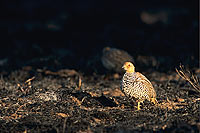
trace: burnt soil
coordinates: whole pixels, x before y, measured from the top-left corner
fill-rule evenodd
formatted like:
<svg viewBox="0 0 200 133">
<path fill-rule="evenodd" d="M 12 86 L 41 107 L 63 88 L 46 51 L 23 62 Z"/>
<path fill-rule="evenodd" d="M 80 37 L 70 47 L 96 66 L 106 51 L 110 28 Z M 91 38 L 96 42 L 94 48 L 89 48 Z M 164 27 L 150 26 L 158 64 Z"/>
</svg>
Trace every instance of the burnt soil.
<svg viewBox="0 0 200 133">
<path fill-rule="evenodd" d="M 71 69 L 64 69 L 54 72 L 43 69 L 34 69 L 30 66 L 27 66 L 20 69 L 13 71 L 6 75 L 1 77 L 0 82 L 0 104 L 1 108 L 0 127 L 0 132 L 12 131 L 25 132 L 23 131 L 34 132 L 91 132 L 95 131 L 100 132 L 116 132 L 139 131 L 158 131 L 189 132 L 199 132 L 200 128 L 200 95 L 193 89 L 191 85 L 184 80 L 174 71 L 170 71 L 166 73 L 153 71 L 145 72 L 144 73 L 151 81 L 154 86 L 157 93 L 157 99 L 159 104 L 156 106 L 146 100 L 142 105 L 142 109 L 138 111 L 136 107 L 137 104 L 134 99 L 130 99 L 124 96 L 119 87 L 120 83 L 121 75 L 113 74 L 99 74 L 86 75 Z M 199 74 L 199 68 L 194 72 L 198 72 Z M 81 87 L 79 88 L 80 80 L 81 82 Z"/>
<path fill-rule="evenodd" d="M 154 131 L 167 132 L 200 132 L 200 94 L 194 89 L 192 85 L 180 77 L 175 70 L 181 63 L 191 72 L 200 79 L 200 70 L 198 64 L 199 59 L 198 48 L 199 17 L 198 10 L 198 1 L 191 1 L 171 0 L 163 2 L 159 0 L 144 2 L 136 1 L 125 2 L 117 1 L 112 1 L 97 0 L 93 2 L 89 0 L 83 2 L 82 0 L 70 1 L 55 1 L 53 2 L 48 0 L 36 1 L 21 0 L 19 3 L 15 3 L 7 1 L 3 2 L 1 10 L 3 14 L 0 22 L 1 32 L 0 65 L 0 132 L 123 132 L 150 132 Z M 116 74 L 105 69 L 102 65 L 100 60 L 103 47 L 107 46 L 114 47 L 127 51 L 135 60 L 136 71 L 138 71 L 145 75 L 152 83 L 157 93 L 157 99 L 159 104 L 155 105 L 147 101 L 143 103 L 139 112 L 136 108 L 137 104 L 135 100 L 124 96 L 120 89 L 120 82 L 123 74 Z"/>
</svg>

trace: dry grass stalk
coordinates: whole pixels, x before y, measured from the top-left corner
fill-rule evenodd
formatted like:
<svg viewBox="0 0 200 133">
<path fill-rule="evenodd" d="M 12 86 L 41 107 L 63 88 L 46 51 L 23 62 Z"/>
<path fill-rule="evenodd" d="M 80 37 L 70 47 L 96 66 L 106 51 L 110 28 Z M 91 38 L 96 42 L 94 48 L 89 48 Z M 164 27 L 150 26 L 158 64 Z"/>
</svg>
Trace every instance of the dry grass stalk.
<svg viewBox="0 0 200 133">
<path fill-rule="evenodd" d="M 22 92 L 26 95 L 28 92 L 28 90 L 29 92 L 32 87 L 31 85 L 31 81 L 35 79 L 35 77 L 33 77 L 27 80 L 22 84 L 17 84 L 17 85 L 21 91 Z"/>
<path fill-rule="evenodd" d="M 78 90 L 82 89 L 81 88 L 82 82 L 80 75 L 79 78 L 79 83 L 78 87 L 79 85 Z"/>
<path fill-rule="evenodd" d="M 192 85 L 196 92 L 200 93 L 200 87 L 199 78 L 196 76 L 195 76 L 192 74 L 191 73 L 189 70 L 185 70 L 183 65 L 178 66 L 180 67 L 180 69 L 179 71 L 176 67 L 176 71 L 180 77 L 181 77 L 185 80 L 187 81 Z"/>
</svg>

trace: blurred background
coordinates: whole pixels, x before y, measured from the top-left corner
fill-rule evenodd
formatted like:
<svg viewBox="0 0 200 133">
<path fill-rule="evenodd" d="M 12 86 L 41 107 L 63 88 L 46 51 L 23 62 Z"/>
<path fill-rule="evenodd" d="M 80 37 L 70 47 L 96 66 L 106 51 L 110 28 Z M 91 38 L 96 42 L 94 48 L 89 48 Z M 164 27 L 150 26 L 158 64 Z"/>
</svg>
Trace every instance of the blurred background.
<svg viewBox="0 0 200 133">
<path fill-rule="evenodd" d="M 147 1 L 116 1 L 96 0 L 71 0 L 67 1 L 63 0 L 58 1 L 42 0 L 21 0 L 19 1 L 4 1 L 0 9 L 2 14 L 0 25 L 1 31 L 0 68 L 1 71 L 13 70 L 25 66 L 31 66 L 37 68 L 46 68 L 54 70 L 65 68 L 75 69 L 87 73 L 100 73 L 104 71 L 100 61 L 103 48 L 107 46 L 113 47 L 127 51 L 136 60 L 136 64 L 147 60 L 151 65 L 147 64 L 146 68 L 139 69 L 144 72 L 147 68 L 151 68 L 160 71 L 172 70 L 181 63 L 193 67 L 198 67 L 198 33 L 199 31 L 198 0 L 189 1 L 175 0 L 169 0 L 164 2 L 159 0 Z M 158 64 L 152 65 L 154 60 Z"/>
</svg>

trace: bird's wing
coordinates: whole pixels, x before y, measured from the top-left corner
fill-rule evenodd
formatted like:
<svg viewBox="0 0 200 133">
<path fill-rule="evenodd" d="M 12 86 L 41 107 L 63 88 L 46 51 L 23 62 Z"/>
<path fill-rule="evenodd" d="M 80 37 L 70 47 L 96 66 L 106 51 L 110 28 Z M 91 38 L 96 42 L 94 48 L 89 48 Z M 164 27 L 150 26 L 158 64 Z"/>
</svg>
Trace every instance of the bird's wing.
<svg viewBox="0 0 200 133">
<path fill-rule="evenodd" d="M 135 82 L 139 82 L 142 83 L 143 87 L 147 89 L 148 89 L 149 95 L 151 97 L 156 97 L 156 93 L 153 86 L 149 80 L 142 74 L 138 72 L 136 72 L 137 77 L 136 78 Z"/>
<path fill-rule="evenodd" d="M 118 55 L 120 59 L 121 56 L 122 60 L 124 58 L 129 59 L 126 61 L 130 61 L 133 62 L 133 60 L 132 56 L 127 53 L 127 52 L 122 50 L 118 50 Z"/>
</svg>

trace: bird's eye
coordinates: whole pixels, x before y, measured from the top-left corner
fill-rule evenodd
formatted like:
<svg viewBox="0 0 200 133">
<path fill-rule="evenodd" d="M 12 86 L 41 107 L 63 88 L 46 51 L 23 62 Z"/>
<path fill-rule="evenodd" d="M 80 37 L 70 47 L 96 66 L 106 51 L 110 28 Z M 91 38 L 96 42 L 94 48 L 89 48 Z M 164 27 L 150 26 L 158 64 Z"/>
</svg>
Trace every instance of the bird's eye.
<svg viewBox="0 0 200 133">
<path fill-rule="evenodd" d="M 128 64 L 128 67 L 130 67 L 130 64 Z"/>
</svg>

